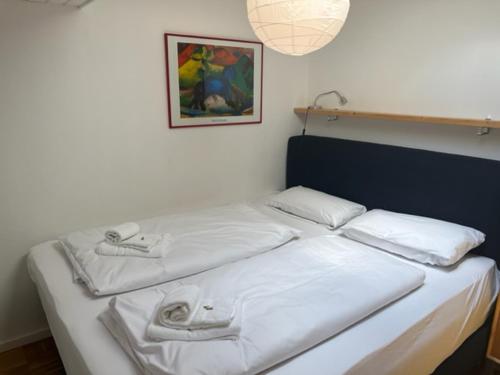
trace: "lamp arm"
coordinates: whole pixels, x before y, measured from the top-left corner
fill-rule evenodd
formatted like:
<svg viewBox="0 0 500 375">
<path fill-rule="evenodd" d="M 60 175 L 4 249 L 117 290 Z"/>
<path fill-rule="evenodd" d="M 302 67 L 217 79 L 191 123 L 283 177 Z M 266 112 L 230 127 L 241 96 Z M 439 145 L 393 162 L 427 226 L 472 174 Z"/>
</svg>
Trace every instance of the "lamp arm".
<svg viewBox="0 0 500 375">
<path fill-rule="evenodd" d="M 321 93 L 317 95 L 312 106 L 308 107 L 311 109 L 318 109 L 322 106 L 318 106 L 317 103 L 319 99 L 320 98 L 327 95 L 334 94 L 338 97 L 340 105 L 343 106 L 348 103 L 348 101 L 345 96 L 342 95 L 339 91 L 335 90 L 332 90 L 327 92 Z"/>
</svg>

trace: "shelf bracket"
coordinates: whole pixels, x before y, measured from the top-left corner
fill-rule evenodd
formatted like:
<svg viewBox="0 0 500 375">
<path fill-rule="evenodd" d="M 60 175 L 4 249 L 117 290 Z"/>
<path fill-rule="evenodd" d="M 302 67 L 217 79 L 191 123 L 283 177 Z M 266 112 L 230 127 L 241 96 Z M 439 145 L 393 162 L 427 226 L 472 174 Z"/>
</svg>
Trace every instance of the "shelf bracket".
<svg viewBox="0 0 500 375">
<path fill-rule="evenodd" d="M 479 136 L 488 135 L 490 132 L 490 128 L 487 126 L 483 127 L 479 127 L 477 130 L 477 135 Z M 489 115 L 485 118 L 485 122 L 488 123 L 492 120 L 492 116 L 490 115 Z"/>
<path fill-rule="evenodd" d="M 475 133 L 479 136 L 481 136 L 488 135 L 490 132 L 490 128 L 488 127 L 481 127 L 477 128 L 477 133 Z"/>
</svg>

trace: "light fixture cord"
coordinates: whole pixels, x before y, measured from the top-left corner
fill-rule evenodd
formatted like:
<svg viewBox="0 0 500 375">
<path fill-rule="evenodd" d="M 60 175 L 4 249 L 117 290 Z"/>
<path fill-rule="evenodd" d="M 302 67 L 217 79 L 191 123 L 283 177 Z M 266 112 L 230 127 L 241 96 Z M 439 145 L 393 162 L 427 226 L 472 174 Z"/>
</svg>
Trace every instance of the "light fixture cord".
<svg viewBox="0 0 500 375">
<path fill-rule="evenodd" d="M 306 134 L 307 126 L 307 122 L 308 120 L 310 107 L 308 106 L 306 110 L 305 117 L 304 125 L 302 133 L 303 136 L 307 135 Z"/>
</svg>

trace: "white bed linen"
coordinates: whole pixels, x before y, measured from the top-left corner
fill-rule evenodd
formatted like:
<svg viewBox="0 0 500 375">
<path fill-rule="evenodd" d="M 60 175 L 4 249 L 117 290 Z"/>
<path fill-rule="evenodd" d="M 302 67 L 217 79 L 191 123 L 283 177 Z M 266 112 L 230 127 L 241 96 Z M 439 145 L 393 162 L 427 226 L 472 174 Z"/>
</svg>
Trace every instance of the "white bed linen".
<svg viewBox="0 0 500 375">
<path fill-rule="evenodd" d="M 145 337 L 149 323 L 155 318 L 155 311 L 167 292 L 177 286 L 177 282 L 164 284 L 158 288 L 135 292 L 113 298 L 106 314 L 118 324 L 105 324 L 125 348 L 129 347 L 146 374 L 223 374 L 227 375 L 256 374 L 312 347 L 338 333 L 383 307 L 408 294 L 422 285 L 425 278 L 425 272 L 357 242 L 334 235 L 329 235 L 294 242 L 271 252 L 220 267 L 182 280 L 185 285 L 197 285 L 205 296 L 216 298 L 220 296 L 239 297 L 242 303 L 240 339 L 236 340 L 224 340 L 187 342 L 173 341 L 156 342 Z"/>
<path fill-rule="evenodd" d="M 388 306 L 329 340 L 272 369 L 269 373 L 280 375 L 308 374 L 314 369 L 314 375 L 357 374 L 372 373 L 409 374 L 429 373 L 457 348 L 472 333 L 482 324 L 497 293 L 496 269 L 493 261 L 487 258 L 469 255 L 455 267 L 444 269 L 408 262 L 426 272 L 426 283 L 410 295 Z M 141 372 L 97 318 L 106 308 L 111 297 L 93 297 L 85 288 L 72 282 L 71 268 L 62 251 L 54 246 L 55 242 L 47 242 L 34 248 L 29 258 L 30 273 L 35 281 L 53 334 L 69 375 L 79 374 L 108 375 L 137 375 Z M 267 207 L 258 208 L 287 224 L 303 230 L 303 238 L 330 233 L 325 227 L 288 215 Z"/>
<path fill-rule="evenodd" d="M 168 215 L 138 222 L 142 232 L 156 234 L 167 234 L 173 238 L 168 247 L 168 253 L 163 257 L 152 259 L 122 256 L 101 256 L 96 253 L 95 248 L 104 238 L 107 227 L 90 229 L 71 233 L 61 238 L 65 251 L 77 274 L 95 295 L 106 295 L 138 289 L 198 273 L 218 266 L 265 252 L 280 246 L 298 236 L 300 231 L 276 221 L 245 204 L 240 204 L 213 208 L 176 215 Z"/>
</svg>

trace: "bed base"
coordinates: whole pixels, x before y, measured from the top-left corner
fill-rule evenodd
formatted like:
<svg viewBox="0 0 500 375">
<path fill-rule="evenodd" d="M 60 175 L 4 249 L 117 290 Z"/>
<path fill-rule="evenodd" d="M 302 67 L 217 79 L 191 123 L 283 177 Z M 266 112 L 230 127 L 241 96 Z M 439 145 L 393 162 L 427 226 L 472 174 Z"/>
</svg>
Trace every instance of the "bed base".
<svg viewBox="0 0 500 375">
<path fill-rule="evenodd" d="M 493 309 L 484 324 L 469 337 L 459 348 L 436 369 L 433 375 L 464 375 L 481 374 L 485 364 L 487 347 L 493 319 Z"/>
</svg>

